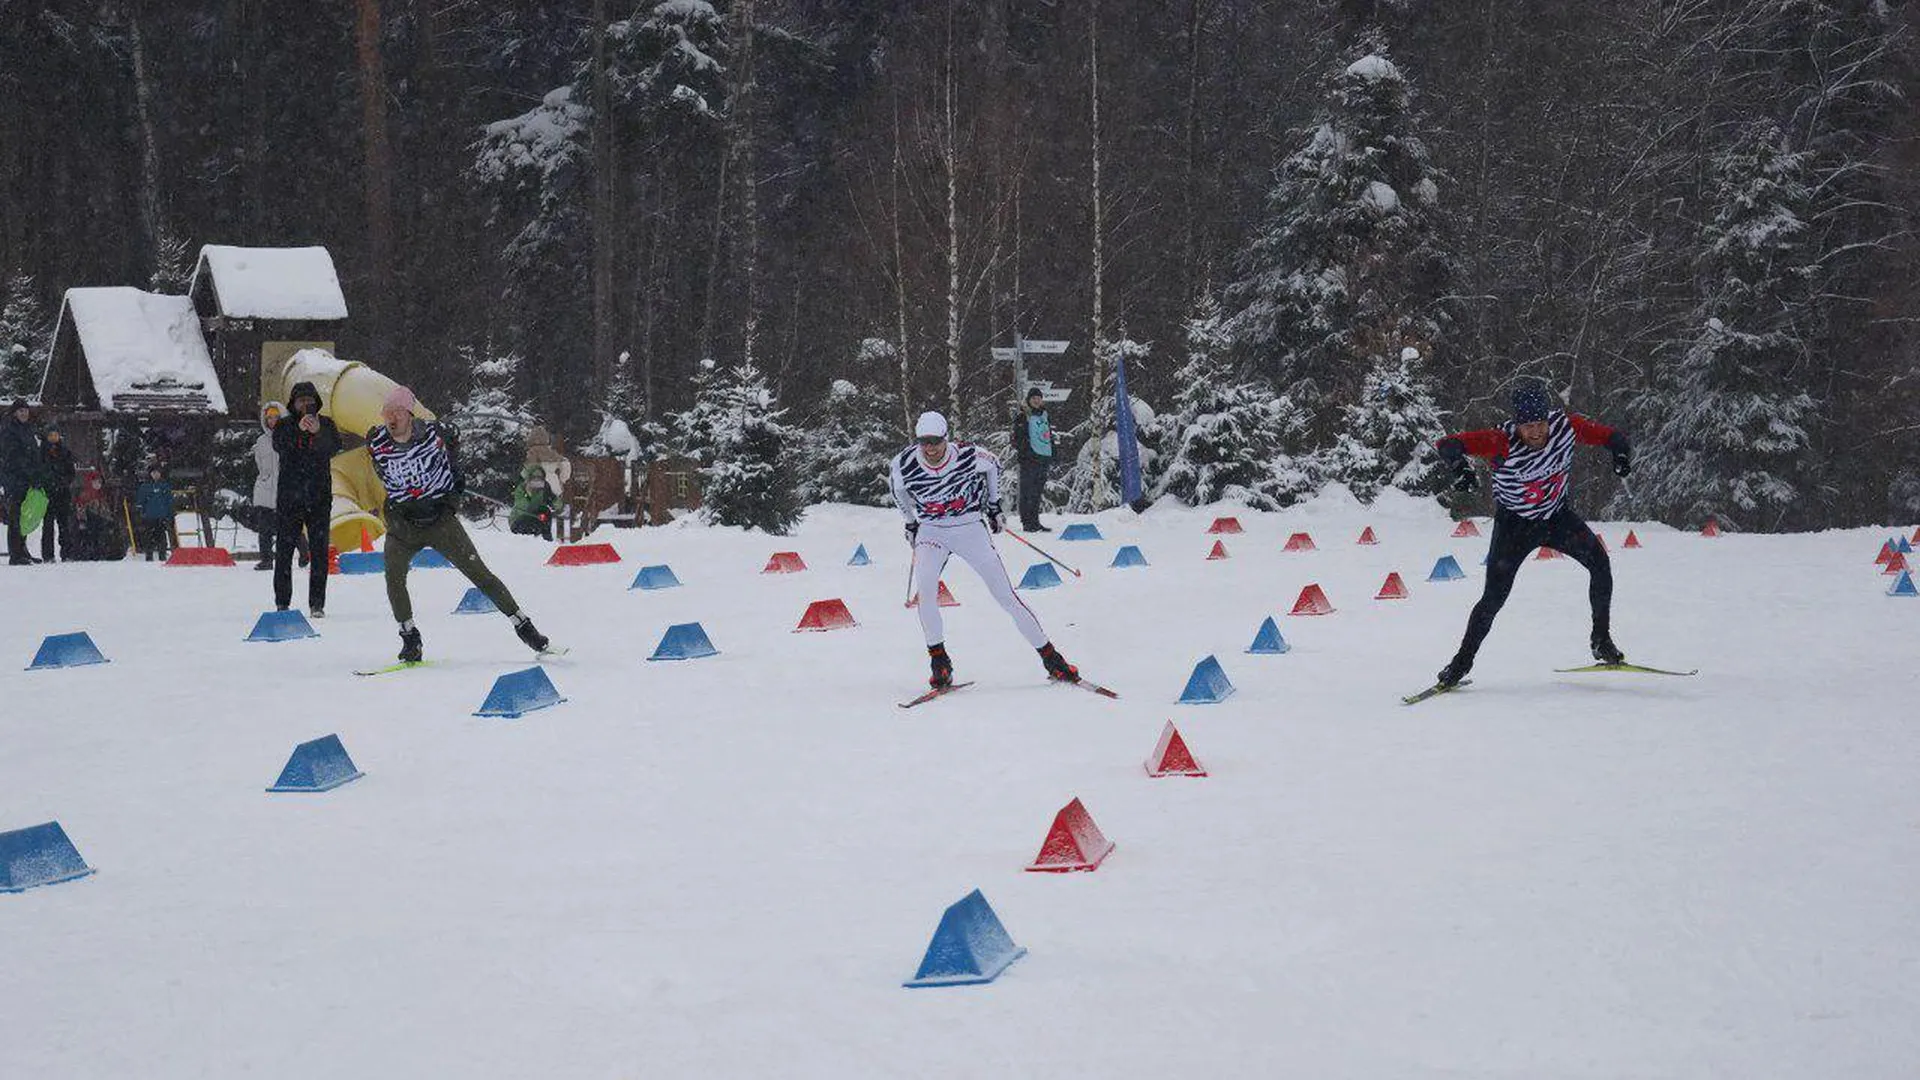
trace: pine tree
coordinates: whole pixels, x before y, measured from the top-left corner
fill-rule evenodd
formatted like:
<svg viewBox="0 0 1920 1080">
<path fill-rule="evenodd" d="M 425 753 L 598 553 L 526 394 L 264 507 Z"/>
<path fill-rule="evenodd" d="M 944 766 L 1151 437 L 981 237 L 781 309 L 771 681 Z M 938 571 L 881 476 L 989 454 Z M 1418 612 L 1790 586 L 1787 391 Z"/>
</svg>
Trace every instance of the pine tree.
<svg viewBox="0 0 1920 1080">
<path fill-rule="evenodd" d="M 1312 414 L 1322 433 L 1333 427 L 1336 405 L 1357 401 L 1365 373 L 1411 346 L 1429 356 L 1449 323 L 1444 298 L 1455 266 L 1442 244 L 1438 189 L 1443 178 L 1418 135 L 1409 83 L 1373 36 L 1367 52 L 1331 78 L 1328 103 L 1301 143 L 1279 166 L 1279 179 L 1267 198 L 1267 215 L 1241 259 L 1242 277 L 1228 288 L 1229 330 L 1240 356 L 1268 374 Z"/>
<path fill-rule="evenodd" d="M 1229 340 L 1218 305 L 1210 297 L 1203 300 L 1187 323 L 1188 360 L 1174 380 L 1182 388 L 1171 412 L 1162 423 L 1168 460 L 1159 492 L 1196 506 L 1224 499 L 1238 500 L 1255 509 L 1280 509 L 1297 501 L 1316 487 L 1310 467 L 1289 453 L 1303 439 L 1309 420 L 1304 410 L 1259 378 L 1234 382 L 1226 355 Z"/>
<path fill-rule="evenodd" d="M 1691 338 L 1676 343 L 1681 359 L 1634 405 L 1640 465 L 1633 478 L 1633 508 L 1689 525 L 1713 516 L 1728 528 L 1771 529 L 1782 527 L 1800 494 L 1814 401 L 1801 387 L 1810 364 L 1811 261 L 1807 247 L 1806 212 L 1811 196 L 1805 177 L 1806 155 L 1793 152 L 1776 126 L 1764 122 L 1747 128 L 1717 161 L 1713 185 L 1716 214 L 1704 229 L 1696 279 L 1702 296 L 1691 320 Z"/>
<path fill-rule="evenodd" d="M 1344 408 L 1345 425 L 1330 448 L 1321 456 L 1319 471 L 1326 479 L 1344 483 L 1361 502 L 1370 504 L 1384 488 L 1392 487 L 1417 495 L 1434 495 L 1443 487 L 1443 475 L 1434 443 L 1445 434 L 1440 412 L 1423 377 L 1420 353 L 1409 345 L 1396 360 L 1377 362 L 1368 376 L 1359 401 Z"/>
<path fill-rule="evenodd" d="M 469 394 L 442 419 L 457 436 L 463 473 L 470 488 L 494 498 L 507 499 L 519 482 L 528 429 L 537 422 L 518 397 L 515 386 L 521 363 L 518 353 L 506 352 L 493 357 L 488 351 L 467 344 L 458 350 L 461 365 L 471 373 Z"/>
<path fill-rule="evenodd" d="M 17 273 L 9 277 L 0 309 L 0 392 L 9 395 L 29 395 L 38 393 L 46 361 L 52 329 L 30 275 Z"/>
<path fill-rule="evenodd" d="M 784 535 L 801 516 L 795 473 L 802 449 L 801 433 L 783 422 L 787 410 L 781 409 L 763 374 L 751 363 L 733 367 L 715 387 L 710 461 L 703 466 L 702 514 L 711 523 L 760 529 L 773 535 Z"/>
<path fill-rule="evenodd" d="M 645 419 L 646 405 L 633 374 L 634 361 L 630 352 L 622 351 L 616 364 L 612 383 L 606 395 L 599 428 L 583 449 L 589 455 L 621 458 L 630 466 L 644 466 L 656 459 L 667 438 L 667 430 L 662 424 Z"/>
<path fill-rule="evenodd" d="M 890 505 L 888 483 L 889 459 L 907 442 L 897 423 L 897 407 L 887 393 L 866 390 L 845 379 L 835 379 L 807 429 L 805 439 L 807 465 L 798 494 L 803 505 L 827 502 L 874 506 Z"/>
<path fill-rule="evenodd" d="M 727 373 L 710 358 L 703 358 L 697 365 L 691 382 L 693 398 L 687 409 L 669 416 L 669 429 L 678 452 L 695 462 L 704 465 L 712 460 L 717 437 L 717 430 L 726 409 Z"/>
</svg>

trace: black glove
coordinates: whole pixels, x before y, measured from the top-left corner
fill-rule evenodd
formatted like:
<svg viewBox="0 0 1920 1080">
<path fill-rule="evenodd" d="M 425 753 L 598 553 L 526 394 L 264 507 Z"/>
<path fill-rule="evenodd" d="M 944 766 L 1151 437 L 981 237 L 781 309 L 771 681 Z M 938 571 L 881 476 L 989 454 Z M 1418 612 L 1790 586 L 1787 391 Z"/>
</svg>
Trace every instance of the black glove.
<svg viewBox="0 0 1920 1080">
<path fill-rule="evenodd" d="M 1476 491 L 1479 485 L 1477 474 L 1470 463 L 1463 458 L 1457 466 L 1452 486 L 1455 491 L 1469 493 Z"/>
<path fill-rule="evenodd" d="M 918 521 L 909 521 L 904 524 L 904 537 L 911 546 L 917 542 L 917 534 L 920 527 Z"/>
<path fill-rule="evenodd" d="M 1003 531 L 1002 516 L 1002 511 L 998 506 L 987 508 L 986 517 L 991 533 L 998 534 Z"/>
<path fill-rule="evenodd" d="M 1612 465 L 1614 474 L 1619 477 L 1626 477 L 1632 472 L 1632 462 L 1629 453 L 1617 451 L 1612 456 Z"/>
</svg>

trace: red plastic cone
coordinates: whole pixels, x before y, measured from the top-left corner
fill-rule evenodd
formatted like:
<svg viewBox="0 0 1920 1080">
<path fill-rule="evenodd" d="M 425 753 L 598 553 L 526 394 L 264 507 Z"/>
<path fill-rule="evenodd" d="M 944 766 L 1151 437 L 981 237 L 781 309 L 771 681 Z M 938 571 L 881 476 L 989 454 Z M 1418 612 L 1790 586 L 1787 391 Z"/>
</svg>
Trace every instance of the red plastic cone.
<svg viewBox="0 0 1920 1080">
<path fill-rule="evenodd" d="M 1896 551 L 1884 566 L 1883 575 L 1896 575 L 1908 569 L 1907 561 L 1902 553 Z"/>
<path fill-rule="evenodd" d="M 374 550 L 369 532 L 365 525 L 362 525 L 360 531 L 360 545 L 359 550 L 363 553 L 369 553 Z"/>
<path fill-rule="evenodd" d="M 1335 610 L 1322 589 L 1318 584 L 1308 584 L 1301 592 L 1290 614 L 1296 616 L 1330 615 Z"/>
<path fill-rule="evenodd" d="M 1208 775 L 1192 754 L 1174 724 L 1170 720 L 1165 725 L 1152 754 L 1144 766 L 1150 777 L 1180 776 L 1185 777 L 1204 777 Z"/>
<path fill-rule="evenodd" d="M 1875 564 L 1884 566 L 1892 556 L 1898 553 L 1896 548 L 1893 545 L 1892 541 L 1884 541 L 1883 546 L 1875 560 Z"/>
<path fill-rule="evenodd" d="M 341 573 L 339 558 L 339 552 L 337 546 L 330 545 L 328 552 L 328 573 L 331 575 L 337 575 Z"/>
<path fill-rule="evenodd" d="M 228 549 L 217 547 L 176 547 L 165 562 L 166 566 L 235 566 L 235 562 Z"/>
<path fill-rule="evenodd" d="M 1456 526 L 1451 535 L 1456 538 L 1477 537 L 1481 535 L 1475 523 L 1469 519 L 1462 519 Z"/>
<path fill-rule="evenodd" d="M 939 606 L 943 608 L 960 606 L 960 602 L 955 598 L 943 580 L 938 584 L 937 599 Z M 907 607 L 912 608 L 917 607 L 919 600 L 917 592 L 908 602 Z"/>
<path fill-rule="evenodd" d="M 1549 560 L 1559 558 L 1560 554 L 1552 548 L 1543 546 L 1538 549 L 1536 560 Z"/>
<path fill-rule="evenodd" d="M 771 557 L 761 573 L 792 573 L 806 570 L 806 565 L 797 552 L 776 552 Z"/>
<path fill-rule="evenodd" d="M 1709 538 L 1719 537 L 1722 534 L 1716 518 L 1708 518 L 1699 535 Z"/>
<path fill-rule="evenodd" d="M 1237 517 L 1228 516 L 1215 519 L 1207 531 L 1208 534 L 1239 534 L 1244 531 Z M 1920 539 L 1920 530 L 1916 531 L 1916 539 Z"/>
<path fill-rule="evenodd" d="M 1371 526 L 1366 526 L 1356 542 L 1359 545 L 1376 545 L 1378 541 Z"/>
<path fill-rule="evenodd" d="M 1920 526 L 1917 526 L 1911 538 L 1911 543 L 1916 544 L 1920 544 Z"/>
<path fill-rule="evenodd" d="M 1396 572 L 1390 572 L 1374 599 L 1406 599 L 1409 595 L 1400 574 Z"/>
<path fill-rule="evenodd" d="M 1206 558 L 1208 561 L 1229 559 L 1230 556 L 1222 541 L 1216 540 L 1210 552 Z"/>
<path fill-rule="evenodd" d="M 1291 552 L 1298 551 L 1310 551 L 1318 550 L 1310 535 L 1305 532 L 1296 532 L 1291 535 L 1285 545 L 1283 550 Z"/>
<path fill-rule="evenodd" d="M 1634 531 L 1630 530 L 1623 544 L 1623 548 L 1635 549 L 1643 547 Z"/>
<path fill-rule="evenodd" d="M 603 564 L 620 562 L 621 558 L 616 549 L 609 543 L 583 543 L 557 546 L 553 551 L 546 563 L 551 566 L 574 566 Z"/>
<path fill-rule="evenodd" d="M 1049 872 L 1094 871 L 1114 847 L 1093 822 L 1080 800 L 1075 798 L 1059 811 L 1033 864 L 1026 867 L 1028 871 Z"/>
<path fill-rule="evenodd" d="M 843 600 L 835 598 L 811 602 L 794 632 L 811 631 L 823 631 L 858 626 Z"/>
</svg>

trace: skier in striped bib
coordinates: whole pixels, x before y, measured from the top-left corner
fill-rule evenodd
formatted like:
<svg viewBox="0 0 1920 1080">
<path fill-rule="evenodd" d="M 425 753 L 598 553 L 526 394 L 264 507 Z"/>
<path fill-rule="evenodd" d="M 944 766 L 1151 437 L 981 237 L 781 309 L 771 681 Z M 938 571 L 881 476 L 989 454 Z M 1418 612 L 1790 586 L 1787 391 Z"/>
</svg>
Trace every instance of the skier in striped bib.
<svg viewBox="0 0 1920 1080">
<path fill-rule="evenodd" d="M 1555 407 L 1545 387 L 1528 383 L 1512 393 L 1513 419 L 1497 428 L 1448 435 L 1437 442 L 1438 455 L 1455 471 L 1454 489 L 1471 493 L 1479 484 L 1470 457 L 1489 458 L 1496 506 L 1483 595 L 1472 611 L 1458 652 L 1436 677 L 1440 688 L 1456 686 L 1471 670 L 1476 653 L 1509 594 L 1520 565 L 1536 548 L 1547 547 L 1566 554 L 1588 569 L 1592 623 L 1590 645 L 1596 662 L 1619 665 L 1625 658 L 1610 636 L 1610 609 L 1613 583 L 1608 554 L 1590 527 L 1566 504 L 1575 445 L 1603 446 L 1611 452 L 1614 474 L 1625 478 L 1632 469 L 1631 445 L 1625 433 Z"/>
<path fill-rule="evenodd" d="M 406 581 L 413 557 L 424 548 L 436 548 L 508 617 L 521 641 L 537 652 L 549 650 L 549 639 L 538 631 L 508 590 L 479 557 L 455 509 L 465 485 L 440 424 L 414 417 L 415 397 L 407 387 L 397 386 L 386 396 L 381 413 L 383 424 L 367 431 L 366 440 L 374 468 L 386 492 L 385 517 L 388 529 L 384 563 L 386 590 L 401 639 L 400 662 L 417 664 L 423 660 L 423 637 L 413 621 L 413 611 Z"/>
<path fill-rule="evenodd" d="M 984 449 L 962 442 L 949 442 L 948 421 L 936 411 L 921 414 L 915 428 L 916 442 L 891 459 L 890 490 L 905 519 L 905 537 L 914 548 L 913 583 L 919 597 L 918 611 L 931 664 L 930 687 L 940 691 L 953 686 L 953 666 L 944 644 L 943 620 L 937 598 L 942 571 L 949 557 L 958 556 L 973 568 L 1031 646 L 1037 650 L 1050 679 L 1078 683 L 1079 671 L 1054 648 L 1033 612 L 1020 600 L 992 541 L 992 534 L 1001 532 L 998 459 Z"/>
</svg>

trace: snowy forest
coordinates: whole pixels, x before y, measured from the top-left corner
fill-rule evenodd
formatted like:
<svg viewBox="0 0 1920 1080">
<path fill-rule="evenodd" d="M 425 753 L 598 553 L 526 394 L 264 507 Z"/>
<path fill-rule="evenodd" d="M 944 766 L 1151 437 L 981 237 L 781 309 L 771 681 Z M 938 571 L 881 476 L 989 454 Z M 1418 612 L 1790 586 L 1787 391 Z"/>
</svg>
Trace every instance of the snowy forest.
<svg viewBox="0 0 1920 1080">
<path fill-rule="evenodd" d="M 706 464 L 712 497 L 752 502 L 747 519 L 778 529 L 810 500 L 880 501 L 880 464 L 921 408 L 947 411 L 959 435 L 1004 449 L 1015 399 L 1012 368 L 989 353 L 1019 336 L 1070 340 L 1066 353 L 1030 357 L 1028 375 L 1073 392 L 1054 414 L 1066 442 L 1049 499 L 1078 511 L 1115 504 L 1113 367 L 1123 357 L 1152 495 L 1280 508 L 1334 481 L 1367 500 L 1385 487 L 1435 493 L 1434 437 L 1503 420 L 1515 380 L 1540 379 L 1570 408 L 1632 432 L 1639 458 L 1628 488 L 1590 464 L 1579 489 L 1583 511 L 1755 531 L 1920 519 L 1920 14 L 1901 0 L 967 0 L 320 0 L 0 0 L 0 391 L 35 391 L 63 289 L 116 283 L 180 293 L 199 244 L 328 246 L 354 313 L 338 349 L 408 382 L 458 424 L 463 402 L 538 419 L 578 446 L 618 433 L 631 453 L 683 452 Z"/>
</svg>

